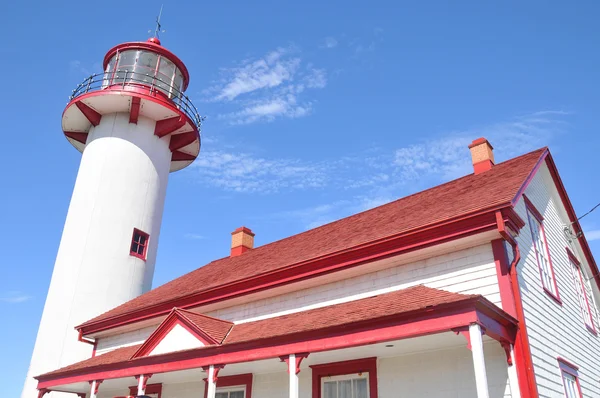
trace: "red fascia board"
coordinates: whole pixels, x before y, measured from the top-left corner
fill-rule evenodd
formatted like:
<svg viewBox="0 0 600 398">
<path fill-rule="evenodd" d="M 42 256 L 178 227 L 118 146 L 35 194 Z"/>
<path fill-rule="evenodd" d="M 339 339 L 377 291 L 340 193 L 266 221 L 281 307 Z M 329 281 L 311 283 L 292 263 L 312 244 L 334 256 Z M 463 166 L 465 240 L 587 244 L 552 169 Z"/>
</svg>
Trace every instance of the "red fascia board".
<svg viewBox="0 0 600 398">
<path fill-rule="evenodd" d="M 525 191 L 533 179 L 539 169 L 549 155 L 549 150 L 546 148 L 529 174 L 524 183 L 521 187 L 517 192 L 514 198 L 512 199 L 511 204 L 514 207 L 522 197 Z"/>
<path fill-rule="evenodd" d="M 498 309 L 494 309 L 495 315 L 486 316 L 494 306 L 485 299 L 477 295 L 460 301 L 353 324 L 350 332 L 347 324 L 325 329 L 320 329 L 293 335 L 286 335 L 260 340 L 255 340 L 209 347 L 139 358 L 135 360 L 68 371 L 58 374 L 37 376 L 38 388 L 46 388 L 54 386 L 90 380 L 126 377 L 142 374 L 154 374 L 201 367 L 216 364 L 232 364 L 274 358 L 292 353 L 303 352 L 313 353 L 360 346 L 445 332 L 474 323 L 480 323 L 485 330 L 506 330 L 505 323 L 513 329 L 515 320 L 507 314 Z M 510 330 L 501 333 L 510 337 Z"/>
<path fill-rule="evenodd" d="M 566 190 L 558 172 L 557 168 L 551 155 L 548 155 L 546 159 L 546 163 L 557 189 L 562 202 L 566 210 L 573 227 L 575 234 L 580 234 L 578 239 L 585 257 L 592 271 L 594 279 L 599 289 L 600 289 L 600 271 L 597 264 L 594 259 L 592 252 L 586 239 L 571 202 L 567 194 Z"/>
<path fill-rule="evenodd" d="M 370 262 L 425 248 L 460 238 L 497 229 L 496 211 L 501 209 L 504 217 L 512 219 L 508 214 L 513 211 L 511 207 L 495 207 L 482 212 L 476 213 L 374 241 L 355 247 L 285 267 L 250 278 L 197 293 L 186 297 L 182 297 L 94 322 L 86 322 L 76 327 L 85 335 L 165 315 L 174 307 L 187 308 L 204 305 L 261 291 L 351 268 Z"/>
</svg>

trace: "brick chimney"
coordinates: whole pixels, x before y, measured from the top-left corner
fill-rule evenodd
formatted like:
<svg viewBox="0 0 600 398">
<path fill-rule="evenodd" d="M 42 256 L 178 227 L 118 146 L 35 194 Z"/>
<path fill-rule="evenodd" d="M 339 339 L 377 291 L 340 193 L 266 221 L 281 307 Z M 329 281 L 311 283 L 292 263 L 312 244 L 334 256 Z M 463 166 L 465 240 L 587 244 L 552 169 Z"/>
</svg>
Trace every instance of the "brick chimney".
<svg viewBox="0 0 600 398">
<path fill-rule="evenodd" d="M 479 174 L 489 170 L 493 167 L 494 163 L 493 147 L 488 140 L 482 137 L 477 139 L 472 142 L 469 146 L 472 158 L 472 162 L 475 174 Z"/>
<path fill-rule="evenodd" d="M 240 227 L 231 233 L 232 237 L 230 257 L 238 256 L 247 251 L 253 249 L 254 243 L 254 238 L 255 234 L 248 228 L 244 227 Z"/>
</svg>

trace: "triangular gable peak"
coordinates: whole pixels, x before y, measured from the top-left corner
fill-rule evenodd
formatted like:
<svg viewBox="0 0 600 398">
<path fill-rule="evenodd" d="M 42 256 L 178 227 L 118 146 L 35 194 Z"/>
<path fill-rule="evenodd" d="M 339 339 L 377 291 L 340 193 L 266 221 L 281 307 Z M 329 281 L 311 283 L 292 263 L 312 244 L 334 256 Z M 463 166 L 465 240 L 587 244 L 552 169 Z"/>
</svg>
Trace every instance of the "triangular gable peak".
<svg viewBox="0 0 600 398">
<path fill-rule="evenodd" d="M 233 323 L 180 309 L 174 308 L 171 312 L 158 327 L 146 340 L 133 355 L 131 359 L 147 356 L 155 355 L 207 346 L 220 345 L 233 325 Z"/>
</svg>

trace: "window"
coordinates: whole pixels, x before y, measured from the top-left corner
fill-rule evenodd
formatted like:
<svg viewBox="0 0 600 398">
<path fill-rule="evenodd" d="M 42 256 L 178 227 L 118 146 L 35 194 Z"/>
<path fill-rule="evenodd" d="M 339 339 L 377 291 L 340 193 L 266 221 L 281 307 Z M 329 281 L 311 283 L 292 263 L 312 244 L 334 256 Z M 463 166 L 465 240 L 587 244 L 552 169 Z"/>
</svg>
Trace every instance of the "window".
<svg viewBox="0 0 600 398">
<path fill-rule="evenodd" d="M 543 222 L 543 218 L 527 198 L 525 196 L 527 215 L 537 262 L 541 277 L 543 287 L 546 292 L 557 301 L 560 303 L 556 282 L 546 238 Z"/>
<path fill-rule="evenodd" d="M 233 387 L 229 388 L 217 388 L 215 396 L 215 398 L 245 398 L 245 387 Z"/>
<path fill-rule="evenodd" d="M 252 398 L 252 385 L 253 375 L 250 373 L 247 374 L 243 374 L 227 376 L 221 376 L 217 378 L 216 393 L 215 398 Z M 207 387 L 205 384 L 205 391 L 204 398 L 207 398 Z M 208 379 L 204 379 L 205 383 Z"/>
<path fill-rule="evenodd" d="M 158 383 L 154 384 L 149 384 L 146 386 L 145 395 L 152 398 L 161 398 L 162 396 L 162 383 Z M 137 396 L 138 387 L 137 385 L 135 386 L 130 386 L 129 389 L 129 395 L 132 396 Z"/>
<path fill-rule="evenodd" d="M 591 309 L 588 298 L 585 280 L 582 273 L 580 263 L 570 250 L 567 250 L 571 265 L 572 273 L 577 297 L 582 314 L 585 325 L 593 332 L 595 333 L 595 327 L 593 321 Z"/>
<path fill-rule="evenodd" d="M 559 357 L 558 361 L 560 370 L 561 370 L 562 380 L 566 398 L 582 398 L 581 388 L 579 383 L 578 368 L 574 365 Z"/>
<path fill-rule="evenodd" d="M 322 398 L 369 398 L 368 387 L 368 373 L 361 373 L 361 374 L 326 377 L 322 378 Z"/>
<path fill-rule="evenodd" d="M 148 234 L 136 228 L 134 228 L 131 246 L 130 251 L 130 255 L 140 258 L 144 260 L 146 259 L 147 249 L 148 244 L 149 236 Z"/>
<path fill-rule="evenodd" d="M 332 363 L 311 365 L 312 373 L 312 398 L 378 398 L 377 379 L 377 371 L 376 358 L 365 358 L 361 359 Z"/>
</svg>

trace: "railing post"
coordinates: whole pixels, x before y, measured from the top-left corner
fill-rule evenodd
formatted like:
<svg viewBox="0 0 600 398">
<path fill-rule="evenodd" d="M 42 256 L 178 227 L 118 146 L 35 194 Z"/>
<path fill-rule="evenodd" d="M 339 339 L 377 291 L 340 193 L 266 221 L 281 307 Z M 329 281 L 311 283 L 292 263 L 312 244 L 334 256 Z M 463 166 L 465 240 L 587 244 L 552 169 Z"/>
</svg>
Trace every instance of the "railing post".
<svg viewBox="0 0 600 398">
<path fill-rule="evenodd" d="M 89 91 L 91 84 L 93 76 L 92 74 L 88 79 L 86 90 L 85 92 L 87 93 Z"/>
<path fill-rule="evenodd" d="M 127 78 L 128 70 L 125 70 L 125 73 L 124 78 L 122 84 L 122 89 L 124 89 L 125 83 Z"/>
</svg>

